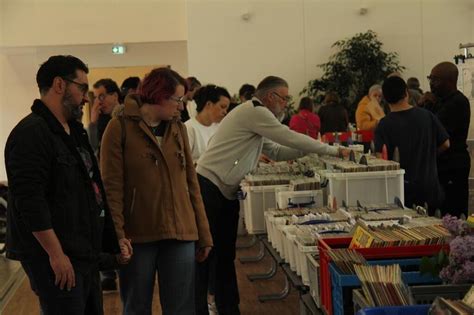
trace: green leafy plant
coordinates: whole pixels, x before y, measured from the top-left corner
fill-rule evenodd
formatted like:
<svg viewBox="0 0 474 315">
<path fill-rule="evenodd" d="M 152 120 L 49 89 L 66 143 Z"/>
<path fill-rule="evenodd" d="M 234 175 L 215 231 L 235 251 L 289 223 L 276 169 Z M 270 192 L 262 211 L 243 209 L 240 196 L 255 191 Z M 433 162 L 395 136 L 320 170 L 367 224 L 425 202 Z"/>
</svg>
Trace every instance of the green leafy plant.
<svg viewBox="0 0 474 315">
<path fill-rule="evenodd" d="M 323 64 L 318 65 L 324 72 L 321 78 L 309 81 L 307 86 L 303 89 L 300 95 L 305 95 L 316 98 L 328 91 L 335 91 L 343 99 L 345 104 L 349 105 L 349 108 L 353 113 L 357 104 L 363 96 L 367 94 L 369 88 L 374 84 L 380 83 L 386 78 L 388 74 L 395 72 L 401 72 L 406 68 L 399 64 L 398 55 L 395 51 L 387 53 L 382 50 L 383 44 L 378 38 L 375 32 L 370 30 L 364 33 L 359 33 L 351 38 L 337 41 L 331 47 L 339 50 L 330 57 L 328 62 Z"/>
</svg>

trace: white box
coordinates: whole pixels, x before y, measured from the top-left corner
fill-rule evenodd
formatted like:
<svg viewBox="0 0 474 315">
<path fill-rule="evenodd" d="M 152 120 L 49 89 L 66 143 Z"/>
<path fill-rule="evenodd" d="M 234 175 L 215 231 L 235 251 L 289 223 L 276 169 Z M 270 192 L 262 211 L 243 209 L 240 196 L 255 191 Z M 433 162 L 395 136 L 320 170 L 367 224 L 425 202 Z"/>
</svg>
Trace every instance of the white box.
<svg viewBox="0 0 474 315">
<path fill-rule="evenodd" d="M 263 186 L 251 186 L 243 185 L 241 190 L 245 193 L 244 206 L 244 216 L 246 228 L 249 234 L 257 234 L 266 232 L 264 213 L 266 211 L 270 208 L 276 208 L 275 193 L 275 189 L 287 185 Z"/>
<path fill-rule="evenodd" d="M 309 246 L 303 245 L 297 241 L 296 240 L 297 248 L 297 261 L 298 267 L 297 267 L 300 272 L 301 277 L 302 281 L 305 285 L 309 285 L 310 283 L 310 278 L 308 270 L 307 260 L 306 258 L 307 254 L 313 254 L 318 252 L 318 250 L 317 246 Z"/>
<path fill-rule="evenodd" d="M 281 191 L 276 193 L 277 197 L 277 207 L 280 209 L 284 209 L 294 207 L 306 207 L 315 208 L 323 206 L 323 194 L 322 190 L 310 190 L 308 191 Z"/>
<path fill-rule="evenodd" d="M 389 204 L 393 204 L 396 196 L 404 203 L 404 175 L 405 171 L 401 169 L 402 170 L 390 171 L 364 172 L 350 173 L 326 173 L 325 176 L 329 181 L 328 185 L 329 189 L 330 198 L 336 197 L 337 205 L 341 206 L 344 200 L 348 206 L 356 206 L 358 199 L 361 203 L 370 204 L 376 203 Z"/>
<path fill-rule="evenodd" d="M 308 269 L 309 283 L 310 289 L 310 293 L 315 303 L 318 307 L 321 307 L 320 286 L 320 274 L 319 259 L 315 259 L 312 254 L 307 254 L 306 257 Z"/>
</svg>

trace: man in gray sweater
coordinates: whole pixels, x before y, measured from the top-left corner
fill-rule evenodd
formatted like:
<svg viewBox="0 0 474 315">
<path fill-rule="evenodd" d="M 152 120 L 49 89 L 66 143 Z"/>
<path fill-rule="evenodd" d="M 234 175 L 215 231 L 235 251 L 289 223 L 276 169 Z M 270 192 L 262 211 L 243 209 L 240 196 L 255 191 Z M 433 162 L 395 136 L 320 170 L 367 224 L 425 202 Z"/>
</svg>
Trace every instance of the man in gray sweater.
<svg viewBox="0 0 474 315">
<path fill-rule="evenodd" d="M 234 261 L 239 213 L 239 203 L 236 195 L 240 183 L 244 176 L 256 168 L 261 152 L 276 161 L 296 159 L 308 153 L 314 153 L 330 155 L 349 154 L 346 149 L 329 146 L 302 134 L 296 133 L 280 123 L 276 117 L 285 109 L 289 99 L 287 82 L 279 77 L 269 76 L 260 82 L 255 93 L 255 97 L 239 106 L 225 117 L 210 142 L 207 149 L 198 161 L 197 166 L 198 179 L 214 242 L 214 247 L 207 261 L 198 265 L 196 273 L 196 315 L 208 314 L 207 299 L 209 268 L 215 268 L 215 297 L 218 313 L 229 315 L 239 314 L 239 298 Z"/>
</svg>

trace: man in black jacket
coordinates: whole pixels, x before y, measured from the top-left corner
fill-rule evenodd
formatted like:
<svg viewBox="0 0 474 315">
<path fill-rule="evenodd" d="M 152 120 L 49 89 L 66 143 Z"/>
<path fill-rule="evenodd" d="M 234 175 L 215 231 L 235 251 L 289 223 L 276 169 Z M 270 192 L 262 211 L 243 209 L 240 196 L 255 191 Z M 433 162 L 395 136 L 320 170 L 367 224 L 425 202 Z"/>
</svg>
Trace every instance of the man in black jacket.
<svg viewBox="0 0 474 315">
<path fill-rule="evenodd" d="M 457 89 L 458 71 L 457 66 L 450 62 L 442 62 L 433 68 L 429 77 L 431 91 L 437 96 L 437 102 L 430 109 L 435 114 L 446 129 L 449 135 L 451 145 L 449 149 L 441 154 L 438 158 L 438 168 L 439 180 L 445 191 L 446 197 L 445 201 L 441 208 L 443 214 L 450 214 L 458 217 L 462 214 L 467 215 L 468 211 L 470 161 L 470 157 L 467 147 L 467 139 L 471 116 L 469 100 Z"/>
<path fill-rule="evenodd" d="M 32 289 L 39 297 L 43 314 L 103 314 L 98 267 L 99 255 L 103 252 L 114 254 L 120 252 L 119 245 L 105 197 L 104 190 L 95 158 L 82 125 L 78 120 L 82 115 L 82 107 L 87 99 L 88 83 L 87 76 L 88 68 L 81 60 L 72 56 L 52 56 L 39 68 L 36 78 L 41 98 L 34 101 L 31 114 L 22 119 L 10 134 L 5 149 L 5 160 L 9 186 L 9 199 L 7 215 L 7 257 L 20 261 L 29 278 Z M 127 240 L 120 240 L 121 260 L 130 259 L 131 247 Z"/>
</svg>

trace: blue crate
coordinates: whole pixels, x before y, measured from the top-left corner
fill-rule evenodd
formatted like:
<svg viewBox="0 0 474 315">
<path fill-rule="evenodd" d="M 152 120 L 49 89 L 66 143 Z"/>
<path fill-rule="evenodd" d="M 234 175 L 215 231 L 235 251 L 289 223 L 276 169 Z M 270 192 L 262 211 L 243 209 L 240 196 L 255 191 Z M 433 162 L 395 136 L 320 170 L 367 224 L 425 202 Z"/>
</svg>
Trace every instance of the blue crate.
<svg viewBox="0 0 474 315">
<path fill-rule="evenodd" d="M 404 306 L 380 307 L 366 308 L 361 310 L 357 312 L 357 315 L 428 315 L 429 310 L 431 305 L 417 305 L 413 306 Z"/>
<path fill-rule="evenodd" d="M 332 292 L 333 314 L 336 315 L 344 315 L 344 295 L 343 291 L 345 287 L 360 287 L 361 285 L 359 278 L 355 275 L 349 275 L 341 273 L 338 267 L 333 263 L 329 264 L 332 287 Z M 418 271 L 411 271 L 407 272 L 402 272 L 402 277 L 405 284 L 432 284 L 441 283 L 441 280 L 437 277 L 433 277 L 429 275 L 423 275 Z M 421 262 L 421 258 L 412 258 L 408 259 L 378 260 L 372 260 L 368 261 L 368 264 L 373 265 L 385 265 L 398 264 L 401 266 L 419 266 Z M 348 300 L 352 301 L 352 295 Z"/>
</svg>

